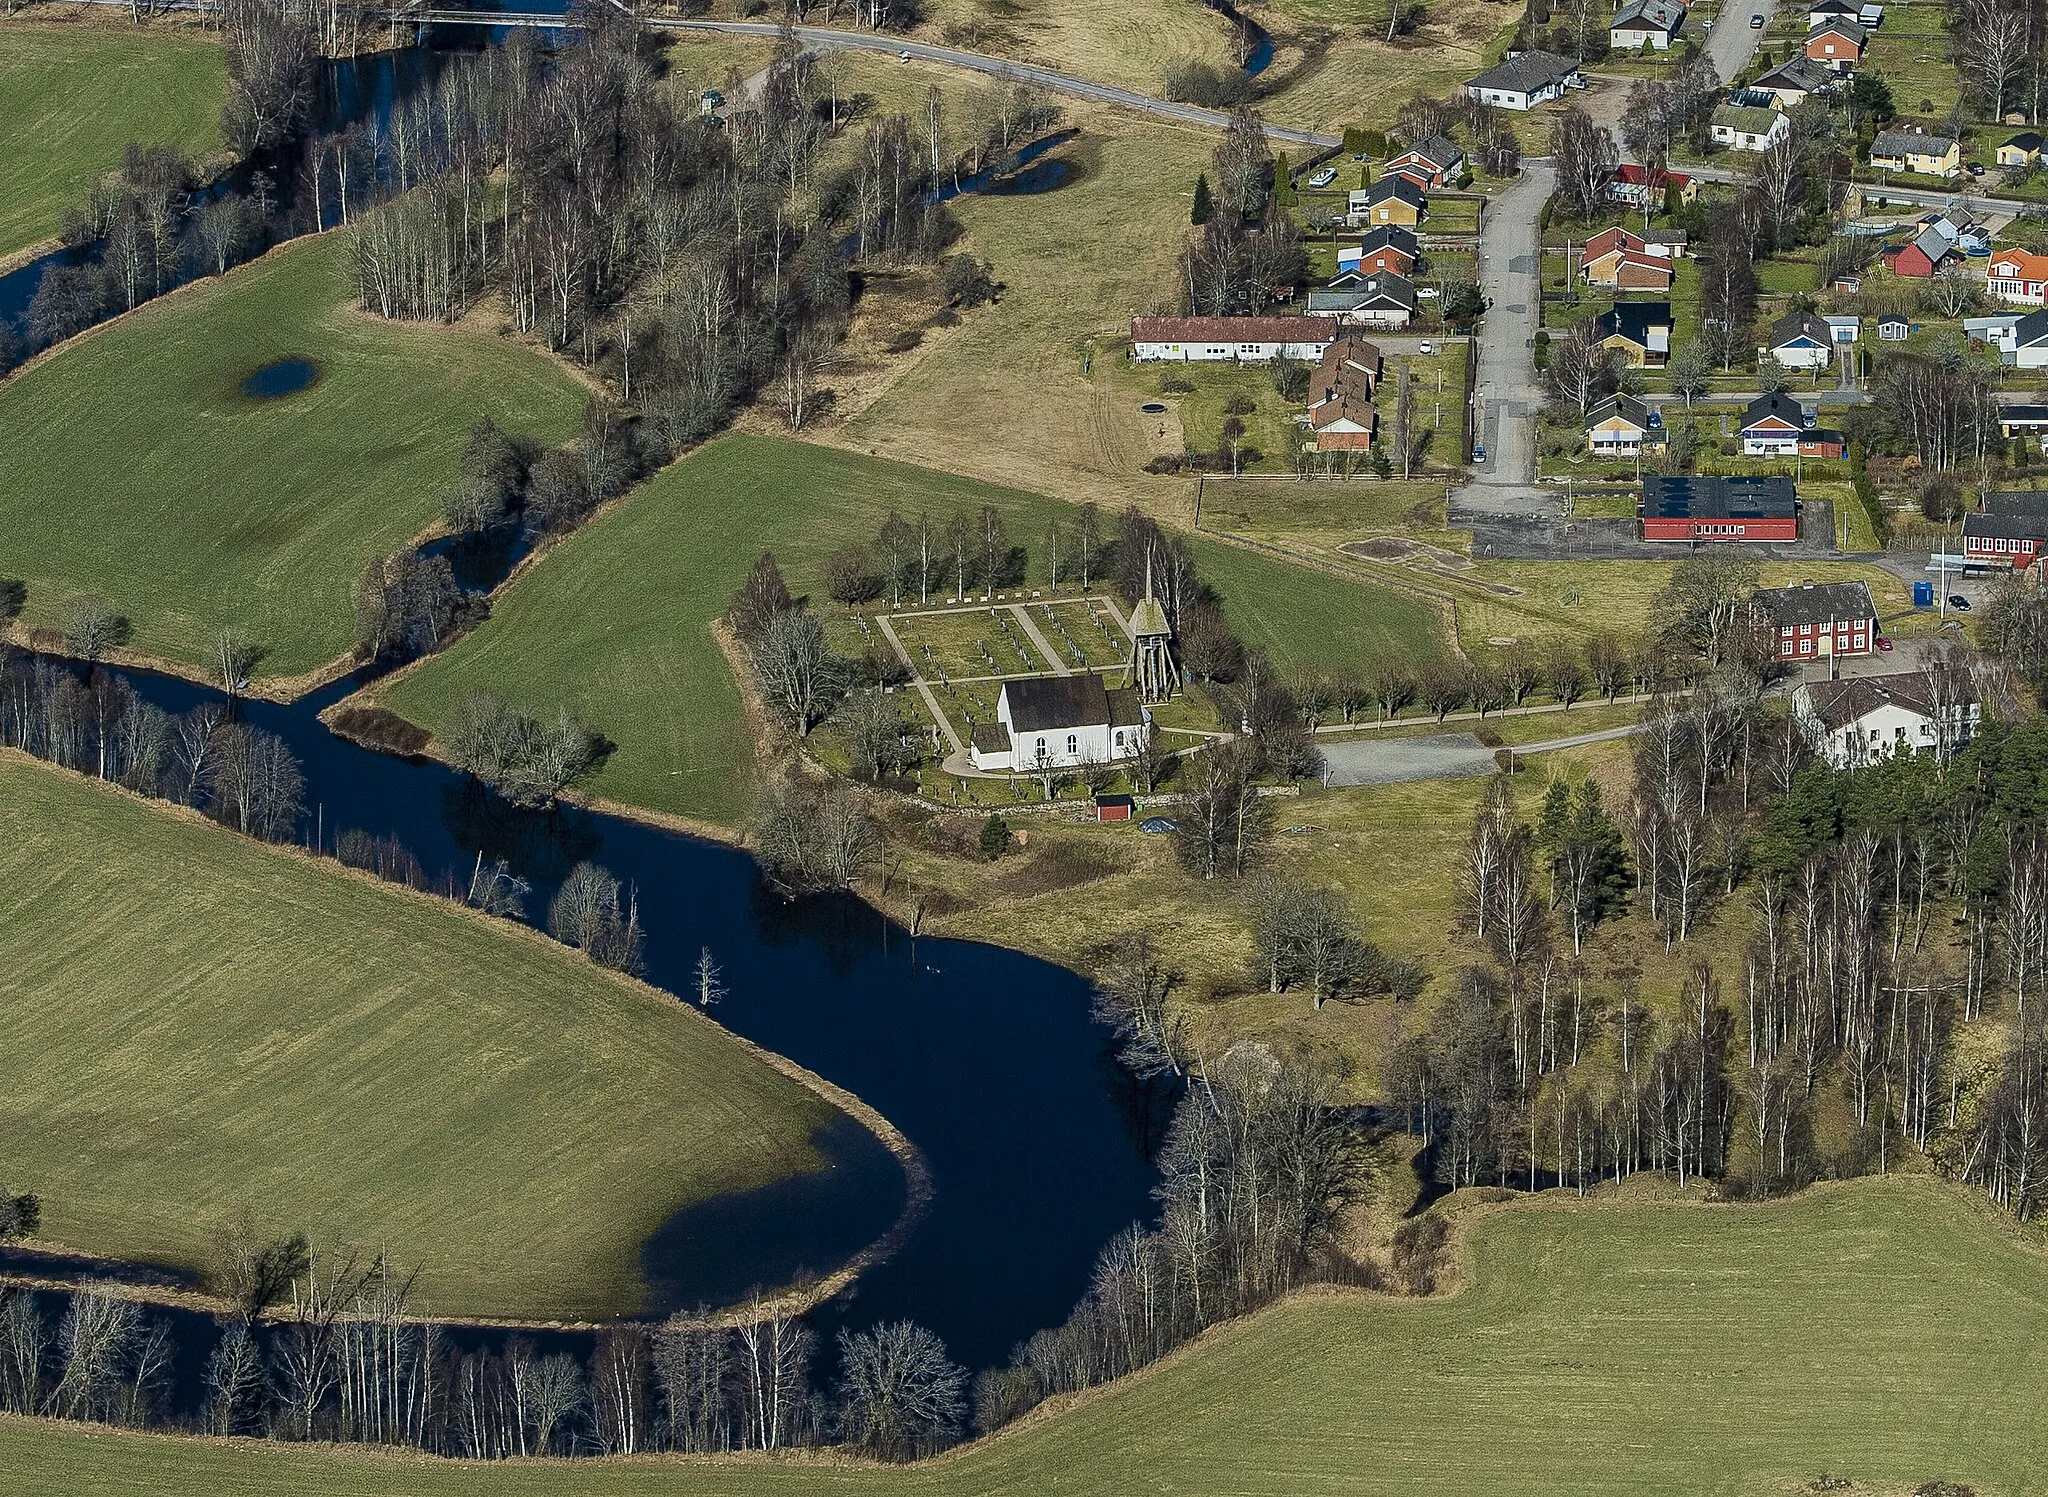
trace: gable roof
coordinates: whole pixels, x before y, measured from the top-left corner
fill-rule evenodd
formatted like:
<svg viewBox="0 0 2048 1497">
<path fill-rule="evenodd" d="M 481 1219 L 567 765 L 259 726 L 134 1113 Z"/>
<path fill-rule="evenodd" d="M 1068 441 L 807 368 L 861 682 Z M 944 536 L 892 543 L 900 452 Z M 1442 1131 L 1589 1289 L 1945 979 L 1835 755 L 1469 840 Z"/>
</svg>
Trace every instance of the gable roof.
<svg viewBox="0 0 2048 1497">
<path fill-rule="evenodd" d="M 1411 281 L 1390 271 L 1370 273 L 1357 281 L 1355 290 L 1311 289 L 1308 297 L 1310 310 L 1350 311 L 1373 307 L 1395 307 L 1412 312 L 1417 301 Z"/>
<path fill-rule="evenodd" d="M 1911 327 L 1910 318 L 1902 314 L 1892 313 L 1878 315 L 1876 321 L 1879 327 L 1894 326 L 1904 326 Z"/>
<path fill-rule="evenodd" d="M 2002 143 L 2005 147 L 2011 147 L 2026 151 L 2040 151 L 2044 145 L 2044 138 L 2037 132 L 2027 131 L 2013 135 Z"/>
<path fill-rule="evenodd" d="M 1845 620 L 1874 619 L 1876 612 L 1867 584 L 1859 581 L 1794 586 L 1760 590 L 1753 595 L 1752 604 L 1766 612 L 1777 625 L 1822 624 Z"/>
<path fill-rule="evenodd" d="M 1796 431 L 1804 431 L 1808 424 L 1807 413 L 1802 405 L 1794 398 L 1782 392 L 1765 393 L 1749 403 L 1744 409 L 1741 428 L 1745 433 L 1767 421 L 1774 419 L 1788 424 Z"/>
<path fill-rule="evenodd" d="M 2033 347 L 2048 344 L 2048 307 L 2030 313 L 2020 319 L 2014 326 L 2015 347 Z"/>
<path fill-rule="evenodd" d="M 1828 18 L 1810 29 L 1808 43 L 1828 35 L 1838 35 L 1851 42 L 1860 48 L 1867 42 L 1867 32 L 1860 22 L 1845 16 Z"/>
<path fill-rule="evenodd" d="M 1369 255 L 1383 248 L 1392 248 L 1414 259 L 1419 254 L 1419 246 L 1415 233 L 1409 227 L 1395 224 L 1377 225 L 1364 235 L 1358 246 L 1363 254 Z"/>
<path fill-rule="evenodd" d="M 1958 144 L 1952 138 L 1924 133 L 1915 130 L 1887 129 L 1879 133 L 1873 140 L 1870 150 L 1871 156 L 1903 159 L 1907 154 L 1920 154 L 1944 156 Z"/>
<path fill-rule="evenodd" d="M 1641 252 L 1646 248 L 1645 241 L 1624 226 L 1616 225 L 1603 230 L 1588 239 L 1582 249 L 1582 260 L 1598 258 L 1616 250 Z"/>
<path fill-rule="evenodd" d="M 1653 430 L 1649 422 L 1649 410 L 1643 402 L 1623 392 L 1616 392 L 1592 408 L 1585 424 L 1587 430 L 1612 419 L 1619 418 L 1645 433 Z"/>
<path fill-rule="evenodd" d="M 2018 279 L 2048 279 L 2048 256 L 2038 255 L 2021 249 L 2009 248 L 1996 251 L 1990 258 L 1988 273 L 1996 273 L 2001 267 L 2010 266 Z"/>
<path fill-rule="evenodd" d="M 1961 534 L 1966 538 L 1987 538 L 2018 539 L 2036 542 L 2048 541 L 2048 513 L 1988 513 L 1979 511 L 1964 515 Z"/>
<path fill-rule="evenodd" d="M 1832 16 L 1854 16 L 1859 14 L 1859 6 L 1849 0 L 1810 0 L 1806 8 L 1809 15 Z"/>
<path fill-rule="evenodd" d="M 1991 491 L 1983 493 L 1981 500 L 1981 512 L 2010 517 L 2024 516 L 2048 518 L 2048 492 L 2033 490 Z M 2007 413 L 2016 407 L 2004 407 Z"/>
<path fill-rule="evenodd" d="M 1816 344 L 1831 346 L 1833 341 L 1832 331 L 1825 320 L 1812 312 L 1792 312 L 1779 319 L 1772 327 L 1770 345 L 1773 349 L 1787 347 L 1803 338 Z"/>
<path fill-rule="evenodd" d="M 1560 55 L 1540 50 L 1532 50 L 1514 56 L 1472 78 L 1467 87 L 1531 95 L 1546 87 L 1557 85 L 1579 71 L 1579 64 Z"/>
<path fill-rule="evenodd" d="M 1014 734 L 1050 730 L 1111 724 L 1111 705 L 1103 676 L 1091 673 L 1065 676 L 1014 678 L 1005 681 L 1001 692 L 1008 705 Z"/>
<path fill-rule="evenodd" d="M 1610 30 L 1655 30 L 1674 34 L 1681 28 L 1686 17 L 1686 6 L 1678 0 L 1633 0 L 1610 22 Z"/>
<path fill-rule="evenodd" d="M 1754 80 L 1750 88 L 1814 93 L 1835 87 L 1839 80 L 1836 75 L 1802 54 L 1794 54 L 1783 63 Z"/>
<path fill-rule="evenodd" d="M 1647 518 L 1724 520 L 1795 519 L 1797 512 L 1796 492 L 1791 478 L 1746 476 L 1729 477 L 1690 477 L 1646 476 L 1642 481 L 1641 514 Z"/>
<path fill-rule="evenodd" d="M 1936 714 L 1929 672 L 1915 671 L 1804 683 L 1794 693 L 1821 724 L 1830 731 L 1839 730 L 1886 706 L 1895 706 L 1932 720 Z M 1959 681 L 1961 699 L 1965 704 L 1977 701 L 1974 679 L 1964 674 Z"/>
<path fill-rule="evenodd" d="M 1741 133 L 1766 136 L 1773 132 L 1783 117 L 1777 110 L 1764 106 L 1724 104 L 1713 109 L 1710 124 Z"/>
<path fill-rule="evenodd" d="M 1427 161 L 1441 170 L 1447 170 L 1463 161 L 1463 153 L 1452 140 L 1441 134 L 1432 134 L 1415 142 L 1389 160 L 1390 165 L 1412 155 Z"/>
<path fill-rule="evenodd" d="M 1668 333 L 1671 323 L 1671 309 L 1669 301 L 1620 301 L 1596 320 L 1596 333 L 1603 338 L 1618 336 L 1645 348 L 1651 347 L 1651 329 L 1662 328 Z"/>
<path fill-rule="evenodd" d="M 1390 198 L 1396 198 L 1418 208 L 1424 205 L 1426 200 L 1422 189 L 1411 179 L 1393 171 L 1389 171 L 1381 176 L 1373 185 L 1365 190 L 1364 201 L 1369 205 L 1375 205 Z"/>
</svg>

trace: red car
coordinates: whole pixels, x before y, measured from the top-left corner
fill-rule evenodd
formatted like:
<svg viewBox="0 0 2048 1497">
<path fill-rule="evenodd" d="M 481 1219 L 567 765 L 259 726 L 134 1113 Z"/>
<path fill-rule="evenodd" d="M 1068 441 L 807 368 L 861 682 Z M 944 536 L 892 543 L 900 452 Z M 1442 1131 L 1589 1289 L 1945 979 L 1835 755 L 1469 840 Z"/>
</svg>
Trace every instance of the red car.
<svg viewBox="0 0 2048 1497">
<path fill-rule="evenodd" d="M 1893 641 L 1888 637 L 1879 635 L 1875 640 L 1875 647 L 1882 652 L 1890 652 L 1893 648 Z"/>
</svg>

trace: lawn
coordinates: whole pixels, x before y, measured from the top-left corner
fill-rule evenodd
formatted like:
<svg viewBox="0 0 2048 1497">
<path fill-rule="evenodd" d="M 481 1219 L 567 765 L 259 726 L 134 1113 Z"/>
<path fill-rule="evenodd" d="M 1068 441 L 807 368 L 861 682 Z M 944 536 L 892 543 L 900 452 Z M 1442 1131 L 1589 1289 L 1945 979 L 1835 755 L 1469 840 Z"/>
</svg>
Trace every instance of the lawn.
<svg viewBox="0 0 2048 1497">
<path fill-rule="evenodd" d="M 834 1115 L 824 1102 L 683 1005 L 615 978 L 545 939 L 284 849 L 275 849 L 12 753 L 0 761 L 0 1128 L 8 1136 L 7 1181 L 42 1194 L 46 1238 L 73 1247 L 189 1267 L 204 1264 L 212 1232 L 244 1207 L 263 1230 L 388 1250 L 400 1265 L 419 1267 L 425 1299 L 437 1313 L 576 1318 L 630 1313 L 644 1301 L 639 1245 L 681 1206 L 818 1166 L 808 1136 Z"/>
<path fill-rule="evenodd" d="M 1449 1299 L 1399 1302 L 1346 1292 L 1304 1296 L 1210 1337 L 1163 1365 L 950 1458 L 905 1470 L 777 1460 L 518 1462 L 484 1468 L 359 1451 L 176 1439 L 11 1419 L 0 1423 L 0 1456 L 25 1491 L 267 1494 L 316 1490 L 342 1497 L 453 1493 L 681 1493 L 699 1497 L 781 1494 L 1123 1494 L 1135 1489 L 1192 1496 L 1301 1497 L 1305 1494 L 1487 1494 L 1904 1493 L 1931 1479 L 1963 1483 L 1988 1497 L 2039 1491 L 2048 1438 L 2034 1412 L 2048 1395 L 2048 1366 L 2034 1352 L 2048 1329 L 2048 1281 L 2041 1254 L 1981 1206 L 1944 1187 L 1894 1179 L 1855 1181 L 1765 1206 L 1537 1203 L 1492 1214 L 1471 1229 L 1469 1285 Z"/>
<path fill-rule="evenodd" d="M 894 620 L 895 631 L 921 673 L 936 677 L 941 670 L 950 678 L 978 677 L 1043 672 L 1050 668 L 1007 609 L 993 607 L 966 612 L 933 614 Z"/>
<path fill-rule="evenodd" d="M 0 259 L 59 233 L 66 208 L 81 207 L 87 190 L 100 176 L 119 167 L 127 142 L 177 146 L 196 154 L 217 146 L 219 111 L 226 98 L 226 77 L 220 45 L 189 34 L 163 35 L 76 26 L 46 27 L 15 20 L 0 28 Z"/>
<path fill-rule="evenodd" d="M 369 559 L 400 546 L 437 520 L 440 491 L 454 479 L 467 429 L 485 413 L 507 429 L 557 441 L 573 428 L 585 395 L 555 364 L 481 330 L 386 322 L 359 311 L 349 288 L 345 242 L 332 235 L 294 243 L 224 277 L 189 287 L 91 333 L 0 386 L 0 568 L 29 582 L 28 624 L 60 622 L 68 597 L 94 589 L 132 622 L 135 649 L 191 666 L 205 663 L 213 630 L 234 624 L 265 649 L 261 675 L 286 678 L 312 670 L 352 647 L 354 591 Z M 252 369 L 287 357 L 313 360 L 321 372 L 311 389 L 279 400 L 252 401 L 238 389 Z"/>
<path fill-rule="evenodd" d="M 833 549 L 872 540 L 888 510 L 928 511 L 940 526 L 955 512 L 992 504 L 1004 515 L 1011 540 L 1034 552 L 1048 520 L 1073 513 L 1057 500 L 841 451 L 760 436 L 740 435 L 720 440 L 671 468 L 569 539 L 498 599 L 491 619 L 452 650 L 375 689 L 377 699 L 424 726 L 438 725 L 464 696 L 481 688 L 542 708 L 568 703 L 619 746 L 589 788 L 614 802 L 734 826 L 746 817 L 756 745 L 734 680 L 710 628 L 762 549 L 774 549 L 792 591 L 822 596 L 820 568 Z M 1355 664 L 1379 649 L 1431 649 L 1440 627 L 1428 605 L 1403 595 L 1198 539 L 1197 561 L 1246 639 L 1289 659 Z"/>
</svg>

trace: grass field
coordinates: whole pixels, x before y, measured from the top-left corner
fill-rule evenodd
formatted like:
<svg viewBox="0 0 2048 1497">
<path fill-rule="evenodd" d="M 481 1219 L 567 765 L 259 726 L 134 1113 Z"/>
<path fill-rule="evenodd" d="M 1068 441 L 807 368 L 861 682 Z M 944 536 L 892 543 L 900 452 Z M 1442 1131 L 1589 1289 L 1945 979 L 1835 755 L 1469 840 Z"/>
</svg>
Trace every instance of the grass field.
<svg viewBox="0 0 2048 1497">
<path fill-rule="evenodd" d="M 86 191 L 101 175 L 118 168 L 127 142 L 177 146 L 198 154 L 218 144 L 218 115 L 226 96 L 226 75 L 219 44 L 190 35 L 143 34 L 82 27 L 44 27 L 13 19 L 0 28 L 0 258 L 59 233 L 66 208 L 82 206 Z"/>
<path fill-rule="evenodd" d="M 292 244 L 222 279 L 197 284 L 88 335 L 0 386 L 0 535 L 7 536 L 3 568 L 29 581 L 28 623 L 59 622 L 68 596 L 95 589 L 133 623 L 135 649 L 191 664 L 204 663 L 213 629 L 235 624 L 267 651 L 259 673 L 286 677 L 311 670 L 353 645 L 353 594 L 369 558 L 405 543 L 438 517 L 439 492 L 453 479 L 468 427 L 486 412 L 508 429 L 555 441 L 573 428 L 585 395 L 551 363 L 483 331 L 384 322 L 356 309 L 346 275 L 346 247 L 336 235 Z M 281 358 L 311 358 L 322 372 L 311 389 L 276 401 L 250 401 L 238 388 L 252 369 Z"/>
<path fill-rule="evenodd" d="M 1931 1479 L 1966 1483 L 1985 1497 L 2040 1492 L 2048 1438 L 2034 1412 L 2048 1395 L 2048 1366 L 2034 1352 L 2048 1329 L 2048 1278 L 2040 1251 L 1950 1189 L 1892 1178 L 1819 1188 L 1794 1201 L 1751 1207 L 1670 1204 L 1534 1205 L 1493 1214 L 1472 1228 L 1470 1284 L 1450 1299 L 1404 1303 L 1342 1293 L 1301 1298 L 1208 1338 L 1166 1364 L 953 1457 L 907 1470 L 770 1460 L 507 1463 L 484 1468 L 355 1451 L 162 1438 L 9 1419 L 0 1423 L 0 1456 L 23 1489 L 59 1493 L 130 1491 L 257 1497 L 315 1489 L 341 1497 L 467 1493 L 679 1493 L 694 1497 L 891 1493 L 934 1497 L 1155 1492 L 1197 1497 L 1533 1494 L 1902 1494 Z M 1849 1485 L 1814 1488 L 1823 1473 Z"/>
<path fill-rule="evenodd" d="M 264 1230 L 388 1250 L 401 1265 L 419 1267 L 424 1300 L 438 1313 L 575 1318 L 629 1313 L 643 1301 L 639 1246 L 675 1210 L 718 1193 L 757 1186 L 819 1164 L 807 1140 L 832 1109 L 685 1007 L 624 983 L 542 938 L 236 835 L 10 753 L 0 760 L 0 1122 L 7 1138 L 7 1180 L 44 1197 L 43 1234 L 64 1245 L 185 1266 L 203 1266 L 212 1233 L 244 1207 Z"/>
<path fill-rule="evenodd" d="M 568 702 L 619 746 L 589 787 L 608 800 L 734 826 L 749 809 L 755 742 L 734 680 L 710 629 L 758 554 L 773 548 L 793 591 L 822 596 L 819 575 L 824 559 L 841 545 L 870 542 L 891 507 L 911 517 L 926 509 L 940 525 L 955 511 L 991 504 L 1003 512 L 1012 542 L 1034 552 L 1048 519 L 1072 514 L 1059 500 L 806 444 L 740 434 L 714 443 L 661 475 L 567 541 L 499 598 L 489 621 L 455 648 L 374 691 L 379 700 L 422 725 L 436 726 L 465 695 L 482 688 L 541 708 Z M 1346 652 L 1426 647 L 1435 640 L 1436 616 L 1418 600 L 1198 541 L 1198 561 L 1246 638 L 1289 658 L 1330 660 Z"/>
</svg>

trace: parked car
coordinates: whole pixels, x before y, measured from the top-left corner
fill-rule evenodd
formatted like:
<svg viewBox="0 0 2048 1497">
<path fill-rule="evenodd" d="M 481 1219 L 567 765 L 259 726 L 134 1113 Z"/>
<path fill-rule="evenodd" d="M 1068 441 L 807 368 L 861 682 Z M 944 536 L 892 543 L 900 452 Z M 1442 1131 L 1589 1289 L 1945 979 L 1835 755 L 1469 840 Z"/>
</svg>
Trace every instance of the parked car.
<svg viewBox="0 0 2048 1497">
<path fill-rule="evenodd" d="M 1436 288 L 1425 286 L 1416 288 L 1416 294 L 1419 299 L 1434 299 L 1439 297 L 1440 293 Z"/>
<path fill-rule="evenodd" d="M 1972 178 L 1982 178 L 1985 174 L 1985 168 L 1979 163 L 1970 163 L 1965 166 L 1965 170 Z"/>
<path fill-rule="evenodd" d="M 1971 605 L 1968 599 L 1960 594 L 1951 594 L 1947 600 L 1949 607 L 1961 612 L 1967 612 L 1971 610 Z"/>
<path fill-rule="evenodd" d="M 1308 180 L 1307 185 L 1313 189 L 1320 189 L 1325 188 L 1335 181 L 1337 174 L 1337 169 L 1333 166 L 1327 166 L 1314 173 Z"/>
<path fill-rule="evenodd" d="M 1431 341 L 1423 340 L 1419 347 L 1419 353 L 1426 355 L 1434 354 L 1434 346 Z"/>
<path fill-rule="evenodd" d="M 1473 461 L 1478 462 L 1484 462 L 1486 455 L 1485 448 L 1483 442 L 1475 440 L 1473 447 Z"/>
<path fill-rule="evenodd" d="M 1881 652 L 1889 652 L 1893 650 L 1895 644 L 1891 638 L 1880 635 L 1875 640 L 1876 648 Z"/>
<path fill-rule="evenodd" d="M 1751 16 L 1749 23 L 1750 29 L 1762 29 L 1765 23 L 1765 17 L 1760 13 L 1756 13 Z"/>
</svg>

